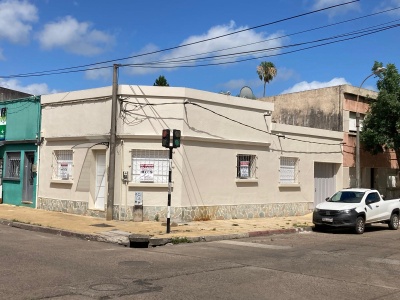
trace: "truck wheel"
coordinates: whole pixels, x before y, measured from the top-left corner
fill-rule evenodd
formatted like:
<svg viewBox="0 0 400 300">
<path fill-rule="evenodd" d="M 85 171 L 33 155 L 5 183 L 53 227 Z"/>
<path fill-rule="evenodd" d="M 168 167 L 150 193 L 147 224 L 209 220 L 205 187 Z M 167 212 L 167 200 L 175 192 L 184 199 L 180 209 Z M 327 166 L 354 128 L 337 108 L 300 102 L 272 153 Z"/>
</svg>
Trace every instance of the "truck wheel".
<svg viewBox="0 0 400 300">
<path fill-rule="evenodd" d="M 388 224 L 390 229 L 393 230 L 397 230 L 399 227 L 399 218 L 398 214 L 393 213 L 390 218 L 389 224 Z"/>
<path fill-rule="evenodd" d="M 355 228 L 355 232 L 358 234 L 363 234 L 365 229 L 365 223 L 364 218 L 360 216 L 361 217 L 357 217 L 356 222 Z"/>
</svg>

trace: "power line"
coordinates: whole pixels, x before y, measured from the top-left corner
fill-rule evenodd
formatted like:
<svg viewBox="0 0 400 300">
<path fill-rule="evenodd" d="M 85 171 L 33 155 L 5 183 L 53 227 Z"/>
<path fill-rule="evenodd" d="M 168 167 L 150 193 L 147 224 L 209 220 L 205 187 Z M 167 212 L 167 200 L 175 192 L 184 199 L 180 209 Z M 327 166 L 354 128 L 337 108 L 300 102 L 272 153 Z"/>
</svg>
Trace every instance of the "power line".
<svg viewBox="0 0 400 300">
<path fill-rule="evenodd" d="M 295 50 L 280 53 L 254 57 L 232 61 L 222 62 L 218 63 L 214 63 L 191 65 L 182 65 L 168 66 L 164 65 L 158 66 L 151 63 L 131 64 L 122 65 L 122 66 L 129 67 L 153 68 L 162 69 L 175 68 L 179 67 L 183 68 L 183 67 L 187 68 L 198 67 L 213 66 L 230 64 L 242 62 L 247 61 L 256 60 L 262 58 L 272 57 L 284 55 L 302 51 L 323 46 L 355 39 L 365 36 L 377 33 L 383 31 L 395 28 L 400 26 L 400 24 L 395 24 L 395 25 L 379 28 L 353 37 L 345 38 L 338 40 L 324 43 Z M 304 44 L 315 43 L 316 41 L 301 43 L 289 46 L 284 46 L 264 49 L 260 50 L 243 52 L 239 54 L 242 56 L 246 53 L 263 52 L 267 52 L 280 49 L 298 46 Z M 233 54 L 219 55 L 219 59 L 230 56 L 239 55 L 238 53 Z M 332 39 L 336 39 L 339 37 L 335 36 L 330 38 L 325 39 L 321 39 L 320 41 Z M 201 58 L 204 59 L 212 59 L 215 57 L 209 57 L 207 58 Z M 195 61 L 194 59 L 190 61 Z"/>
<path fill-rule="evenodd" d="M 71 67 L 49 70 L 29 73 L 9 75 L 4 76 L 0 75 L 0 77 L 5 78 L 28 77 L 35 77 L 39 76 L 61 74 L 79 72 L 90 70 L 102 69 L 106 68 L 110 68 L 112 66 L 101 67 L 86 69 L 81 70 L 84 68 L 91 67 L 97 65 L 105 64 L 145 56 L 159 53 L 173 50 L 185 47 L 194 45 L 205 42 L 222 38 L 228 36 L 251 30 L 287 21 L 306 16 L 312 14 L 331 9 L 350 4 L 361 1 L 359 0 L 354 0 L 347 2 L 330 6 L 324 8 L 282 19 L 259 25 L 236 31 L 222 35 L 206 39 L 177 46 L 167 48 L 142 54 L 116 59 L 109 60 L 95 63 Z M 74 69 L 81 69 L 79 70 L 72 70 Z M 63 72 L 68 71 L 70 72 Z"/>
<path fill-rule="evenodd" d="M 272 133 L 268 131 L 261 129 L 255 127 L 236 120 L 216 112 L 199 104 L 188 101 L 183 102 L 185 103 L 179 102 L 155 103 L 141 103 L 137 102 L 135 103 L 124 100 L 120 101 L 125 104 L 125 108 L 129 104 L 135 105 L 135 109 L 129 110 L 123 109 L 120 111 L 130 116 L 133 111 L 137 111 L 147 106 L 171 105 L 182 104 L 186 105 L 189 104 L 198 107 L 230 121 L 257 131 L 281 138 L 301 142 L 314 144 L 325 145 L 335 146 L 342 145 L 341 143 L 334 143 L 336 144 L 309 141 L 283 136 L 279 134 Z M 135 120 L 130 122 L 126 122 L 127 125 L 130 125 L 135 122 L 139 121 L 135 119 Z M 122 116 L 123 120 L 126 120 L 126 117 Z M 144 122 L 141 119 L 140 122 Z"/>
<path fill-rule="evenodd" d="M 172 68 L 183 67 L 187 68 L 198 67 L 213 66 L 230 64 L 254 60 L 262 58 L 271 57 L 289 54 L 314 48 L 355 39 L 358 38 L 398 27 L 400 24 L 394 24 L 394 25 L 377 28 L 370 30 L 363 29 L 357 32 L 353 32 L 342 34 L 338 36 L 306 42 L 278 47 L 262 49 L 252 51 L 248 51 L 208 57 L 189 60 L 175 61 L 173 62 L 194 62 L 198 60 L 204 60 L 209 59 L 218 60 L 229 57 L 239 56 L 243 56 L 244 54 L 248 54 L 260 52 L 268 52 L 276 50 L 314 43 L 332 39 L 337 39 L 342 36 L 357 35 L 352 37 L 340 39 L 335 41 L 328 42 L 295 50 L 276 54 L 266 55 L 226 62 L 190 65 L 178 65 L 174 66 L 160 65 L 155 65 L 157 63 L 162 65 L 163 61 L 121 65 L 121 67 L 133 67 L 165 69 Z M 40 73 L 29 75 L 19 75 L 4 77 L 3 78 L 26 77 L 37 77 L 73 73 L 109 68 L 113 66 L 105 66 L 103 67 L 99 67 L 77 70 L 61 71 L 43 74 L 44 73 Z M 367 27 L 367 29 L 379 26 L 379 25 Z M 172 62 L 167 60 L 165 63 Z"/>
</svg>

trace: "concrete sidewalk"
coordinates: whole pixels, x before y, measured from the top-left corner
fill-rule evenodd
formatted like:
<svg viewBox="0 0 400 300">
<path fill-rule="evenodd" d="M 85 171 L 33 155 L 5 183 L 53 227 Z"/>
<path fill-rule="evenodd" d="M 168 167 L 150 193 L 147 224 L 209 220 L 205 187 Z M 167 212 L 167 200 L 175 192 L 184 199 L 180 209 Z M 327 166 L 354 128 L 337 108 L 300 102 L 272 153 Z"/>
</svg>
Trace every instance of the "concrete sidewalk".
<svg viewBox="0 0 400 300">
<path fill-rule="evenodd" d="M 200 221 L 176 224 L 171 222 L 171 232 L 167 235 L 165 222 L 148 221 L 144 222 L 120 221 L 115 220 L 109 221 L 103 219 L 57 212 L 41 210 L 4 204 L 0 204 L 0 224 L 31 230 L 56 234 L 63 236 L 71 236 L 90 240 L 116 243 L 132 247 L 136 241 L 142 242 L 147 240 L 149 246 L 158 246 L 170 243 L 193 242 L 229 239 L 284 233 L 293 233 L 310 229 L 312 225 L 312 213 L 304 216 L 224 220 Z"/>
</svg>

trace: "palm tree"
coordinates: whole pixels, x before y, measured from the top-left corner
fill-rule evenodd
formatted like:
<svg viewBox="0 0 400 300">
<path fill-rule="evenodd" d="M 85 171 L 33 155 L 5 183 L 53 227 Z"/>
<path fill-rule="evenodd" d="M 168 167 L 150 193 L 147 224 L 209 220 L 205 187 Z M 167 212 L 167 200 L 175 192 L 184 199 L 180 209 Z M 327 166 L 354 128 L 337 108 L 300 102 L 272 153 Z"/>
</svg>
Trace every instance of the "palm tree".
<svg viewBox="0 0 400 300">
<path fill-rule="evenodd" d="M 169 86 L 169 85 L 165 77 L 161 75 L 156 79 L 156 80 L 153 85 L 154 86 Z"/>
<path fill-rule="evenodd" d="M 265 91 L 266 83 L 269 83 L 277 74 L 277 70 L 275 66 L 272 62 L 261 62 L 259 66 L 257 68 L 257 73 L 259 77 L 259 79 L 263 81 L 264 83 L 264 88 L 263 97 L 265 97 Z"/>
</svg>

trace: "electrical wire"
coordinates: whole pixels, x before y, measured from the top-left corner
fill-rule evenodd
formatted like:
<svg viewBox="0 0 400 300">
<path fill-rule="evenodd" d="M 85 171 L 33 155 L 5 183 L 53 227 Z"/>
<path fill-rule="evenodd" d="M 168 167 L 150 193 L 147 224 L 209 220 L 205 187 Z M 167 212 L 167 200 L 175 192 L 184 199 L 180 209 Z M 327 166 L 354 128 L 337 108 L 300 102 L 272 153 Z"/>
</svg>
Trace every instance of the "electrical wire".
<svg viewBox="0 0 400 300">
<path fill-rule="evenodd" d="M 219 39 L 225 37 L 243 32 L 252 30 L 271 25 L 291 20 L 327 10 L 350 4 L 360 2 L 360 0 L 355 0 L 347 2 L 330 6 L 324 8 L 285 18 L 259 25 L 236 31 L 222 35 L 205 39 L 198 41 L 176 46 L 163 49 L 146 53 L 135 55 L 122 58 L 109 60 L 95 63 L 71 67 L 36 72 L 20 74 L 8 75 L 0 75 L 1 78 L 35 77 L 49 75 L 63 74 L 70 73 L 81 72 L 91 70 L 95 70 L 99 69 L 110 68 L 110 66 L 85 69 L 84 68 L 125 60 L 159 53 L 169 51 L 202 43 L 213 40 Z M 74 69 L 80 69 L 78 70 L 72 70 Z"/>
<path fill-rule="evenodd" d="M 202 64 L 192 65 L 194 64 L 186 65 L 171 66 L 165 65 L 155 65 L 151 62 L 143 63 L 119 65 L 122 67 L 148 68 L 159 69 L 178 68 L 176 67 L 187 68 L 200 67 L 224 65 L 260 59 L 263 58 L 279 56 L 307 50 L 314 48 L 351 40 L 387 30 L 399 27 L 400 24 L 395 24 L 390 26 L 386 26 L 369 30 L 364 29 L 359 31 L 342 34 L 341 36 L 345 36 L 358 34 L 358 35 L 316 45 L 290 51 L 279 53 L 261 56 L 254 57 L 232 61 Z M 197 60 L 211 59 L 218 60 L 229 57 L 232 58 L 233 55 L 240 56 L 256 52 L 267 52 L 292 47 L 297 47 L 303 44 L 320 42 L 324 40 L 337 39 L 337 35 L 332 37 L 313 41 L 278 47 L 262 49 L 261 50 L 249 51 L 238 53 L 228 54 L 217 56 L 218 57 L 198 58 Z M 112 66 L 103 66 L 105 67 L 100 67 L 77 70 L 64 71 L 42 74 L 25 75 L 3 76 L 3 78 L 26 77 L 37 77 L 81 72 L 108 68 L 112 68 Z M 190 61 L 196 61 L 195 59 Z"/>
<path fill-rule="evenodd" d="M 323 38 L 315 40 L 299 43 L 276 47 L 247 51 L 234 53 L 224 54 L 214 56 L 204 57 L 199 57 L 194 59 L 182 60 L 175 60 L 171 59 L 158 61 L 154 62 L 145 62 L 134 64 L 125 64 L 120 66 L 139 67 L 152 67 L 153 64 L 185 63 L 195 62 L 201 60 L 218 60 L 240 56 L 255 54 L 266 52 L 270 52 L 279 50 L 287 48 L 296 47 L 309 44 L 312 44 L 348 36 L 353 36 L 353 38 L 344 39 L 336 41 L 337 42 L 345 41 L 345 40 L 358 38 L 367 35 L 398 27 L 400 23 L 387 26 L 381 27 L 377 27 L 381 25 L 377 25 L 361 29 L 361 30 L 344 33 L 326 38 Z M 155 66 L 161 68 L 175 68 L 178 66 Z M 392 21 L 382 24 L 390 24 L 396 21 Z M 234 63 L 238 61 L 233 61 L 230 63 Z M 280 53 L 276 55 L 283 55 Z M 319 46 L 325 45 L 324 43 Z M 258 59 L 258 57 L 252 59 Z"/>
<path fill-rule="evenodd" d="M 334 146 L 343 145 L 340 143 L 326 143 L 310 141 L 307 141 L 290 137 L 284 136 L 280 134 L 271 133 L 271 132 L 261 129 L 255 127 L 236 120 L 216 112 L 199 104 L 188 101 L 183 102 L 185 103 L 179 102 L 155 103 L 133 103 L 125 100 L 121 100 L 125 107 L 129 104 L 136 106 L 134 110 L 129 110 L 121 109 L 121 113 L 131 116 L 132 111 L 137 111 L 147 106 L 170 105 L 182 104 L 185 105 L 192 105 L 198 107 L 230 121 L 251 129 L 277 137 L 295 141 L 314 144 Z M 130 125 L 129 122 L 125 124 Z M 126 116 L 123 117 L 126 118 Z"/>
</svg>

